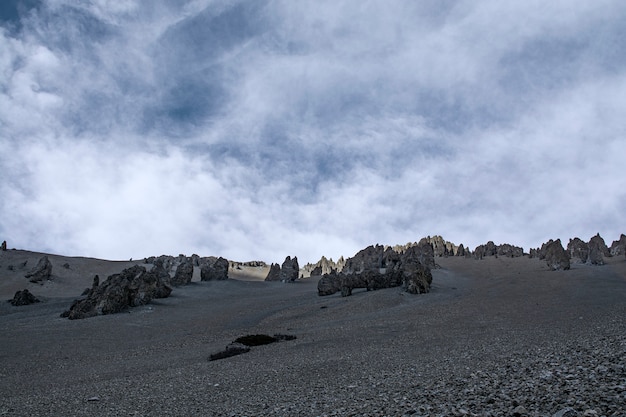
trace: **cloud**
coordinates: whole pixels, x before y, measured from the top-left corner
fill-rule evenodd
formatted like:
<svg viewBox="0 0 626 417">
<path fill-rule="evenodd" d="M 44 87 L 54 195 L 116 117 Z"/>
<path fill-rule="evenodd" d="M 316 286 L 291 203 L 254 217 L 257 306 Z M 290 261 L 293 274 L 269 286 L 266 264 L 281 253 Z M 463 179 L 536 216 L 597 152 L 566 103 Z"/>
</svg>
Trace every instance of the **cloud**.
<svg viewBox="0 0 626 417">
<path fill-rule="evenodd" d="M 21 14 L 19 28 L 5 24 L 0 36 L 0 168 L 3 173 L 0 230 L 11 246 L 120 259 L 166 253 L 195 253 L 274 262 L 293 254 L 308 262 L 323 256 L 347 256 L 372 243 L 400 244 L 434 234 L 473 247 L 489 239 L 535 247 L 550 238 L 589 237 L 600 231 L 609 241 L 623 232 L 626 201 L 620 157 L 626 154 L 623 99 L 625 91 L 623 24 L 626 8 L 616 1 L 576 3 L 432 1 L 420 2 L 309 2 L 167 1 L 73 2 L 53 0 Z"/>
</svg>

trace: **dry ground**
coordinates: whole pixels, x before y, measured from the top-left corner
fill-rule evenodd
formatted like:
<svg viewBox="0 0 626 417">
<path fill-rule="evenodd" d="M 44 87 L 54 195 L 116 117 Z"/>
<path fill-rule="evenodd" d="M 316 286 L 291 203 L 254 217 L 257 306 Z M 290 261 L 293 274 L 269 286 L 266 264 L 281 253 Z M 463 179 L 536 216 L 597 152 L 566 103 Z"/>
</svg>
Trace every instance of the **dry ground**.
<svg viewBox="0 0 626 417">
<path fill-rule="evenodd" d="M 624 365 L 626 317 L 626 260 L 613 257 L 605 266 L 574 265 L 571 271 L 551 272 L 537 259 L 486 258 L 480 261 L 438 257 L 441 268 L 433 271 L 433 288 L 430 294 L 414 296 L 395 288 L 373 292 L 357 291 L 350 297 L 318 297 L 314 278 L 290 284 L 260 282 L 261 271 L 234 271 L 241 280 L 198 282 L 175 290 L 170 297 L 120 314 L 73 321 L 58 317 L 98 273 L 101 279 L 132 264 L 77 258 L 52 257 L 54 280 L 42 286 L 28 283 L 22 270 L 7 271 L 6 265 L 28 257 L 27 271 L 41 255 L 9 250 L 0 256 L 0 295 L 8 300 L 16 289 L 28 288 L 44 302 L 18 308 L 2 301 L 0 308 L 0 415 L 304 415 L 465 415 L 510 415 L 516 406 L 524 406 L 529 415 L 550 415 L 569 404 L 581 412 L 592 408 L 600 415 L 618 415 L 626 400 L 626 369 Z M 210 363 L 207 357 L 241 335 L 285 333 L 298 336 L 297 340 L 253 348 L 250 353 Z M 582 376 L 594 354 L 601 352 L 609 369 L 595 387 Z M 539 383 L 550 366 L 556 367 Z"/>
</svg>

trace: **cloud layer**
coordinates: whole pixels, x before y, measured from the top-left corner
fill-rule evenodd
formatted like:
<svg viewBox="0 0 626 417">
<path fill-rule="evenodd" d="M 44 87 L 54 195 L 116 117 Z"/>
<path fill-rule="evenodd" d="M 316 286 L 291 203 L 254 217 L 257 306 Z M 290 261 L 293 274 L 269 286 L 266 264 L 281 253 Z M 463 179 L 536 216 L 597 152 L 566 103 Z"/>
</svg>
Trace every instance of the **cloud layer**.
<svg viewBox="0 0 626 417">
<path fill-rule="evenodd" d="M 52 0 L 24 3 L 0 19 L 0 132 L 0 234 L 12 247 L 119 259 L 169 253 L 220 255 L 239 260 L 262 259 L 273 262 L 294 254 L 309 262 L 322 256 L 350 255 L 372 243 L 397 244 L 434 234 L 473 247 L 488 240 L 535 247 L 550 238 L 589 237 L 600 231 L 609 241 L 625 231 L 626 183 L 623 169 L 626 152 L 626 84 L 625 5 L 618 1 L 571 2 L 413 1 L 315 1 L 83 1 Z"/>
</svg>

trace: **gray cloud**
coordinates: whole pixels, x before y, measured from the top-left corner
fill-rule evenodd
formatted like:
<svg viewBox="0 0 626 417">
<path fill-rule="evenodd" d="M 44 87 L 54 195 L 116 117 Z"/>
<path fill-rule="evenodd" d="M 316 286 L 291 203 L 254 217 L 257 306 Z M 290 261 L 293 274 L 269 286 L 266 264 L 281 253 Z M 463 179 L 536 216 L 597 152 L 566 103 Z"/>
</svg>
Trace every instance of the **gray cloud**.
<svg viewBox="0 0 626 417">
<path fill-rule="evenodd" d="M 72 2 L 53 0 L 21 15 L 20 23 L 0 32 L 0 169 L 3 173 L 0 232 L 12 245 L 72 254 L 119 258 L 177 252 L 224 255 L 230 258 L 275 261 L 293 253 L 310 262 L 325 256 L 350 255 L 369 243 L 405 243 L 433 233 L 472 246 L 492 240 L 536 247 L 548 238 L 589 237 L 598 232 L 612 240 L 625 230 L 621 214 L 626 207 L 621 158 L 626 154 L 623 98 L 626 91 L 623 38 L 626 7 L 613 0 L 573 5 L 569 2 L 391 2 L 184 1 L 174 2 L 110 1 Z"/>
</svg>

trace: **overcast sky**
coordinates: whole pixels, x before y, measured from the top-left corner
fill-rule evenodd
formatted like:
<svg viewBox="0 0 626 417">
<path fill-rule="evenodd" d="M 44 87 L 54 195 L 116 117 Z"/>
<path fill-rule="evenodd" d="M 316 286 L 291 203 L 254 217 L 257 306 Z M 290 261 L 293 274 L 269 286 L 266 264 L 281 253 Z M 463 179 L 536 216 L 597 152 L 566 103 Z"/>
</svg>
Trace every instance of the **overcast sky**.
<svg viewBox="0 0 626 417">
<path fill-rule="evenodd" d="M 325 257 L 350 256 L 369 244 L 400 244 L 435 234 L 472 248 L 489 240 L 534 248 L 551 238 L 589 238 L 599 232 L 609 244 L 626 230 L 626 5 L 623 0 L 540 1 L 410 0 L 385 1 L 73 0 L 2 0 L 0 23 L 0 237 L 12 247 L 63 254 L 119 259 L 165 254 L 219 255 L 236 260 L 282 261 L 286 255 L 297 255 L 302 263 Z"/>
</svg>

